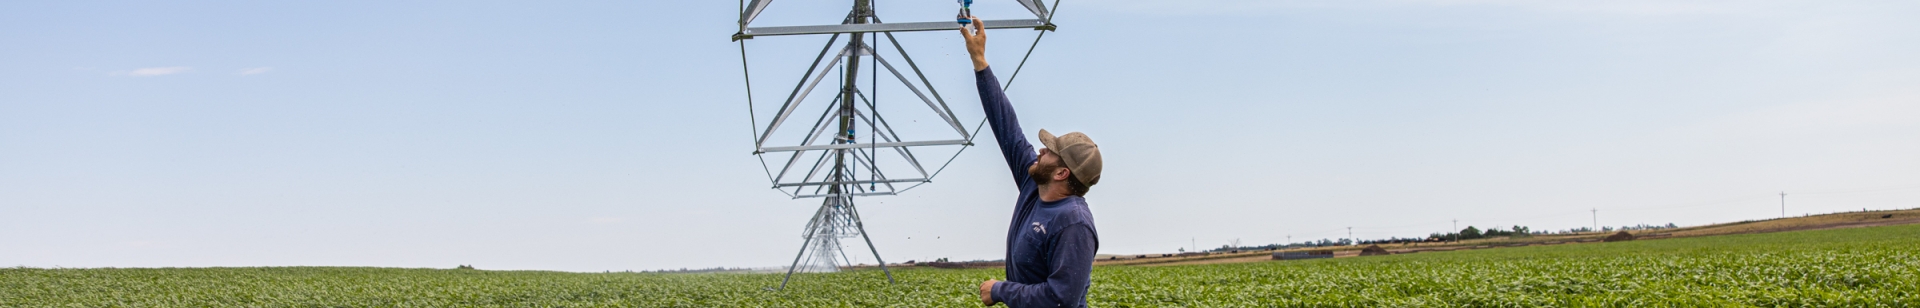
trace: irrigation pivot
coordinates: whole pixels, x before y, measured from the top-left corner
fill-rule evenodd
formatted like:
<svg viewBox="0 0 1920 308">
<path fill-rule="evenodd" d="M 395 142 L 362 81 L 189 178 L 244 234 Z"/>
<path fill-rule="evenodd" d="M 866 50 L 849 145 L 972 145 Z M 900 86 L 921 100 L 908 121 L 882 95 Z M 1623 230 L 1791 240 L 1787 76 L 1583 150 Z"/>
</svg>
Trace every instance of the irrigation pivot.
<svg viewBox="0 0 1920 308">
<path fill-rule="evenodd" d="M 784 289 L 795 271 L 834 271 L 850 263 L 840 241 L 858 238 L 865 243 L 891 284 L 892 274 L 867 235 L 855 205 L 856 197 L 894 195 L 930 182 L 953 158 L 938 166 L 923 163 L 913 150 L 956 146 L 954 157 L 971 144 L 981 125 L 969 132 L 895 37 L 894 32 L 935 31 L 959 31 L 956 21 L 885 23 L 874 12 L 874 0 L 856 0 L 840 24 L 826 25 L 754 27 L 753 23 L 773 0 L 742 1 L 738 30 L 731 39 L 740 42 L 743 72 L 746 76 L 749 108 L 753 113 L 751 71 L 747 66 L 746 40 L 772 36 L 826 35 L 827 42 L 771 118 L 763 123 L 753 115 L 755 155 L 759 157 L 773 187 L 792 198 L 824 198 L 802 233 L 803 243 L 779 289 Z M 1049 9 L 1039 0 L 1012 0 L 1033 14 L 1034 19 L 982 20 L 984 28 L 1054 30 Z M 890 108 L 883 115 L 878 91 L 881 78 L 904 87 L 914 99 L 906 104 L 924 107 Z M 839 90 L 824 104 L 807 104 L 816 87 L 836 72 Z M 813 125 L 781 133 L 792 115 L 820 113 Z M 898 121 L 902 115 L 919 115 L 929 121 Z M 913 131 L 906 126 L 931 124 L 936 129 Z M 972 0 L 961 0 L 961 15 L 966 15 Z M 767 155 L 785 163 L 767 165 Z M 779 143 L 775 140 L 798 140 L 798 143 Z M 939 21 L 945 16 L 926 16 Z M 911 72 L 911 79 L 901 68 Z"/>
</svg>

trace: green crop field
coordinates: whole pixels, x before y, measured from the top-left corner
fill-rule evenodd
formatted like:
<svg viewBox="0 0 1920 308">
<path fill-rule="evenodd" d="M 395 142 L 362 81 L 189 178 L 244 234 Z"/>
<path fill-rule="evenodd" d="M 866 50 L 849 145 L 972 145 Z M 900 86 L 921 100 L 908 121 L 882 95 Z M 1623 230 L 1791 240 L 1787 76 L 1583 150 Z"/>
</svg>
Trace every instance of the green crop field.
<svg viewBox="0 0 1920 308">
<path fill-rule="evenodd" d="M 1737 306 L 1920 307 L 1920 225 L 1898 226 L 1607 243 L 1528 247 L 1319 260 L 1158 267 L 1097 266 L 1089 302 L 1096 307 L 1240 306 L 1440 306 L 1485 307 L 1592 306 L 1629 307 L 1686 306 Z M 1001 276 L 998 270 L 907 269 L 895 271 L 898 283 L 888 286 L 878 271 L 799 275 L 785 292 L 764 289 L 779 284 L 779 274 L 689 274 L 583 273 L 363 268 L 7 269 L 0 269 L 0 307 L 324 307 L 347 306 L 410 307 L 606 307 L 977 306 L 976 283 Z"/>
</svg>

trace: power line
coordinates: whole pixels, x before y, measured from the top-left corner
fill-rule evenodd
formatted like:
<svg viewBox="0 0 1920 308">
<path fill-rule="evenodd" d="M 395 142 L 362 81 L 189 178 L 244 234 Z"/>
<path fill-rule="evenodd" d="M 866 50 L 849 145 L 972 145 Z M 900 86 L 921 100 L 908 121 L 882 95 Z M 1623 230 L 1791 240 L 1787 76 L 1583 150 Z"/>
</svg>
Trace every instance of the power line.
<svg viewBox="0 0 1920 308">
<path fill-rule="evenodd" d="M 1817 194 L 1835 194 L 1854 193 L 1869 192 L 1890 191 L 1897 190 L 1920 189 L 1920 185 L 1916 185 L 1912 186 L 1904 186 L 1863 190 L 1843 191 L 1813 192 L 1809 193 L 1805 192 L 1796 194 L 1802 195 Z"/>
</svg>

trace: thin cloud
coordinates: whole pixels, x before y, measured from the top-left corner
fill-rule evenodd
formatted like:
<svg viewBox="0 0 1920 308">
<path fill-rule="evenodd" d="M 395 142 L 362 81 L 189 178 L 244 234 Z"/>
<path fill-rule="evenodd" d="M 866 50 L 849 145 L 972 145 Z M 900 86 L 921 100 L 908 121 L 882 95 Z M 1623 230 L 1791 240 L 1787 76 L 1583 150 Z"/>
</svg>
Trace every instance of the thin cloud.
<svg viewBox="0 0 1920 308">
<path fill-rule="evenodd" d="M 1712 14 L 1765 11 L 1777 11 L 1786 5 L 1778 1 L 1674 0 L 1565 1 L 1489 0 L 1399 0 L 1355 2 L 1349 1 L 1295 0 L 1200 0 L 1178 1 L 1126 0 L 1113 0 L 1089 3 L 1093 6 L 1132 12 L 1163 14 L 1261 14 L 1304 9 L 1368 9 L 1476 6 L 1487 7 L 1506 7 L 1549 12 L 1643 15 Z"/>
<path fill-rule="evenodd" d="M 1731 138 L 1736 137 L 1760 140 L 1803 140 L 1832 139 L 1840 136 L 1874 134 L 1879 132 L 1898 131 L 1915 127 L 1915 123 L 1910 119 L 1920 115 L 1920 106 L 1911 102 L 1920 101 L 1920 93 L 1903 93 L 1865 98 L 1806 102 L 1775 106 L 1704 121 L 1679 132 L 1717 138 Z"/>
<path fill-rule="evenodd" d="M 253 68 L 249 68 L 240 70 L 235 74 L 244 76 L 249 75 L 254 75 L 267 73 L 273 69 L 272 67 L 257 67 Z"/>
<path fill-rule="evenodd" d="M 191 67 L 181 66 L 173 67 L 160 67 L 142 68 L 129 71 L 117 71 L 109 74 L 111 75 L 120 76 L 147 77 L 158 76 L 175 74 L 185 72 L 191 70 Z"/>
</svg>

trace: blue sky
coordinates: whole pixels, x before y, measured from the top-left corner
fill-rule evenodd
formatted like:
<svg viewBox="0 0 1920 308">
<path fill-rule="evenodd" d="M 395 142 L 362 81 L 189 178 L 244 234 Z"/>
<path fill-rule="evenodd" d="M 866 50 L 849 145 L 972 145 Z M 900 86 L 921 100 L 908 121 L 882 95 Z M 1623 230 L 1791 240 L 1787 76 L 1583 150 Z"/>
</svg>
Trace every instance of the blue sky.
<svg viewBox="0 0 1920 308">
<path fill-rule="evenodd" d="M 588 271 L 787 264 L 818 199 L 791 200 L 769 188 L 752 148 L 735 26 L 736 2 L 180 2 L 6 2 L 0 8 L 0 132 L 0 265 L 94 267 L 338 265 Z M 1541 230 L 1587 226 L 1596 217 L 1602 225 L 1696 224 L 1776 217 L 1785 190 L 1790 214 L 1917 207 L 1920 195 L 1920 56 L 1920 4 L 1903 1 L 1202 1 L 1066 1 L 1059 6 L 1060 31 L 1047 35 L 1010 92 L 1027 130 L 1084 131 L 1101 144 L 1108 165 L 1090 196 L 1105 253 L 1165 252 L 1181 247 L 1346 237 L 1417 236 L 1461 226 L 1529 226 Z M 881 253 L 890 261 L 998 258 L 1014 193 L 991 142 L 966 151 L 933 183 L 899 196 L 864 198 L 861 213 Z M 981 116 L 960 39 L 949 31 L 898 35 L 965 124 Z M 768 37 L 747 41 L 761 119 L 790 88 L 824 37 Z M 835 23 L 849 2 L 781 1 L 757 25 Z M 886 2 L 879 9 L 890 22 L 943 20 L 953 15 L 947 1 Z M 991 59 L 1004 78 L 1035 33 L 1003 29 L 992 34 Z M 981 0 L 975 10 L 988 18 L 1017 17 L 1011 1 Z"/>
</svg>

